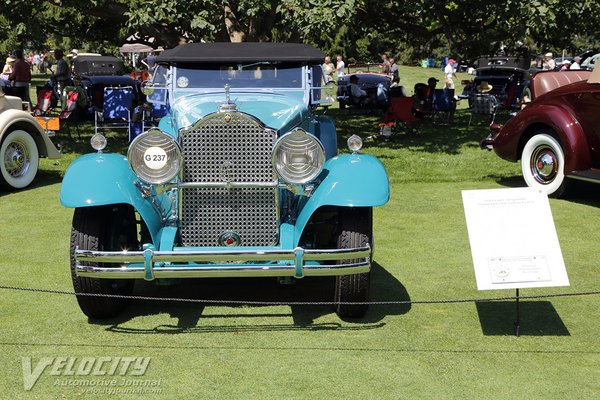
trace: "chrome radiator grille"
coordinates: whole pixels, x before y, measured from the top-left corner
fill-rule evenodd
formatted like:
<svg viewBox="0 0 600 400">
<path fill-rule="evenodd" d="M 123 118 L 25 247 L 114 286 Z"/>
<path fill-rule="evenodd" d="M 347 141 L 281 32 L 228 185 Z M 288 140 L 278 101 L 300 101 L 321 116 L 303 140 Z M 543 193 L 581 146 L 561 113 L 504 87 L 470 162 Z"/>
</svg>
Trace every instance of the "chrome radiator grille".
<svg viewBox="0 0 600 400">
<path fill-rule="evenodd" d="M 183 183 L 264 183 L 276 181 L 271 159 L 277 132 L 265 128 L 259 122 L 248 116 L 237 112 L 217 113 L 205 118 L 189 130 L 182 132 Z M 278 238 L 277 189 L 273 187 L 245 188 L 182 188 L 181 193 L 181 233 L 183 246 L 219 246 L 219 236 L 227 232 L 235 232 L 241 239 L 241 246 L 264 246 L 276 244 Z"/>
</svg>

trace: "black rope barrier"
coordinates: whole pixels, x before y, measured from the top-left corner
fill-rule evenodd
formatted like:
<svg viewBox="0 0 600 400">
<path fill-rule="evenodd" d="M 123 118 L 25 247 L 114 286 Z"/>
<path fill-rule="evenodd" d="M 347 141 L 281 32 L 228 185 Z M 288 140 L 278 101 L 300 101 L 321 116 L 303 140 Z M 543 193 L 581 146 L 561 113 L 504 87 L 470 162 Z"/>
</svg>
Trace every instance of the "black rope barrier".
<svg viewBox="0 0 600 400">
<path fill-rule="evenodd" d="M 541 295 L 495 297 L 485 298 L 455 299 L 415 300 L 393 300 L 358 302 L 318 301 L 311 302 L 309 301 L 264 301 L 242 300 L 198 299 L 128 295 L 103 294 L 99 293 L 80 293 L 72 291 L 65 291 L 49 289 L 21 287 L 5 285 L 0 285 L 0 289 L 18 291 L 77 296 L 107 297 L 149 301 L 164 301 L 208 304 L 227 305 L 258 305 L 262 306 L 299 305 L 303 306 L 348 304 L 349 305 L 379 305 L 448 304 L 486 302 L 491 302 L 511 300 L 525 300 L 564 297 L 569 297 L 593 295 L 600 295 L 599 291 L 545 294 Z"/>
</svg>

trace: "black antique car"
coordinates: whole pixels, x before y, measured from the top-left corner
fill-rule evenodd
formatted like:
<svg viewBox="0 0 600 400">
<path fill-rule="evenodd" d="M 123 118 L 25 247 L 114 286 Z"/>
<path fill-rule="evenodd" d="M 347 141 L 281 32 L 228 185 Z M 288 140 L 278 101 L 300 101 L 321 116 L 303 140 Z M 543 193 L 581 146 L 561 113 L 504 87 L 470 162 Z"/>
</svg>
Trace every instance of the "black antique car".
<svg viewBox="0 0 600 400">
<path fill-rule="evenodd" d="M 493 87 L 489 93 L 497 97 L 501 105 L 501 108 L 510 109 L 516 108 L 518 103 L 521 98 L 528 90 L 528 86 L 531 75 L 529 70 L 530 66 L 530 62 L 528 57 L 517 57 L 495 56 L 493 57 L 484 57 L 477 59 L 475 63 L 476 75 L 474 79 L 467 82 L 463 82 L 465 89 L 461 96 L 463 98 L 468 98 L 477 91 L 477 87 L 483 82 L 486 82 Z"/>
<path fill-rule="evenodd" d="M 367 105 L 370 107 L 374 107 L 385 109 L 388 103 L 388 93 L 391 82 L 391 76 L 386 74 L 367 72 L 357 72 L 352 74 L 347 74 L 338 78 L 337 85 L 337 98 L 340 108 L 344 108 L 347 106 L 357 106 L 350 95 L 350 78 L 355 75 L 358 79 L 357 84 L 367 93 L 367 97 L 374 100 Z"/>
<path fill-rule="evenodd" d="M 133 88 L 134 100 L 134 106 L 141 105 L 145 99 L 141 91 L 141 82 L 127 75 L 123 61 L 116 57 L 112 56 L 79 56 L 73 59 L 72 63 L 73 77 L 76 86 L 81 86 L 89 100 L 91 108 L 95 107 L 102 108 L 104 87 L 124 87 L 129 86 Z"/>
<path fill-rule="evenodd" d="M 109 75 L 122 75 L 125 73 L 125 69 L 123 61 L 114 56 L 93 56 L 79 56 L 74 58 L 72 62 L 73 70 L 73 74 L 76 76 L 86 76 Z"/>
</svg>

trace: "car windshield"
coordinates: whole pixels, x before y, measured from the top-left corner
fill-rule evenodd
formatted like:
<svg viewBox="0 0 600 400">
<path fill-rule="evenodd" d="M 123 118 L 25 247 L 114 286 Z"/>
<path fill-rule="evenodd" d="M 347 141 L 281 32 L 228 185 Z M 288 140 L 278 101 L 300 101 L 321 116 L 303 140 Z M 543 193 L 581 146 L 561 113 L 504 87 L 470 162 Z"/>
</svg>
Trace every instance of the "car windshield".
<svg viewBox="0 0 600 400">
<path fill-rule="evenodd" d="M 498 76 L 496 77 L 503 76 L 510 77 L 516 74 L 523 74 L 523 72 L 513 69 L 509 69 L 494 68 L 490 69 L 480 69 L 476 70 L 477 77 L 478 76 Z"/>
<path fill-rule="evenodd" d="M 232 88 L 303 88 L 302 67 L 298 65 L 294 65 L 279 63 L 259 62 L 246 64 L 222 64 L 211 66 L 204 66 L 200 68 L 189 66 L 179 66 L 176 71 L 175 86 L 176 90 L 222 88 L 227 84 Z"/>
</svg>

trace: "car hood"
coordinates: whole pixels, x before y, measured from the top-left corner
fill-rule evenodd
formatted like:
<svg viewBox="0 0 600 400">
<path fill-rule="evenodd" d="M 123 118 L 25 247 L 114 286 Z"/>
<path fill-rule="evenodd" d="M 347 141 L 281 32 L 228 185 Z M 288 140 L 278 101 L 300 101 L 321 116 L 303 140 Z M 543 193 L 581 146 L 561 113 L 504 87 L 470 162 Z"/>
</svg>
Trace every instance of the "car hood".
<svg viewBox="0 0 600 400">
<path fill-rule="evenodd" d="M 300 98 L 274 93 L 240 93 L 232 92 L 230 95 L 231 101 L 237 105 L 238 111 L 251 115 L 270 128 L 285 131 L 298 125 L 309 116 L 308 108 Z M 181 97 L 171 103 L 171 113 L 173 117 L 173 121 L 177 129 L 190 127 L 209 114 L 217 112 L 226 100 L 224 93 L 214 93 L 212 94 L 197 94 Z"/>
</svg>

